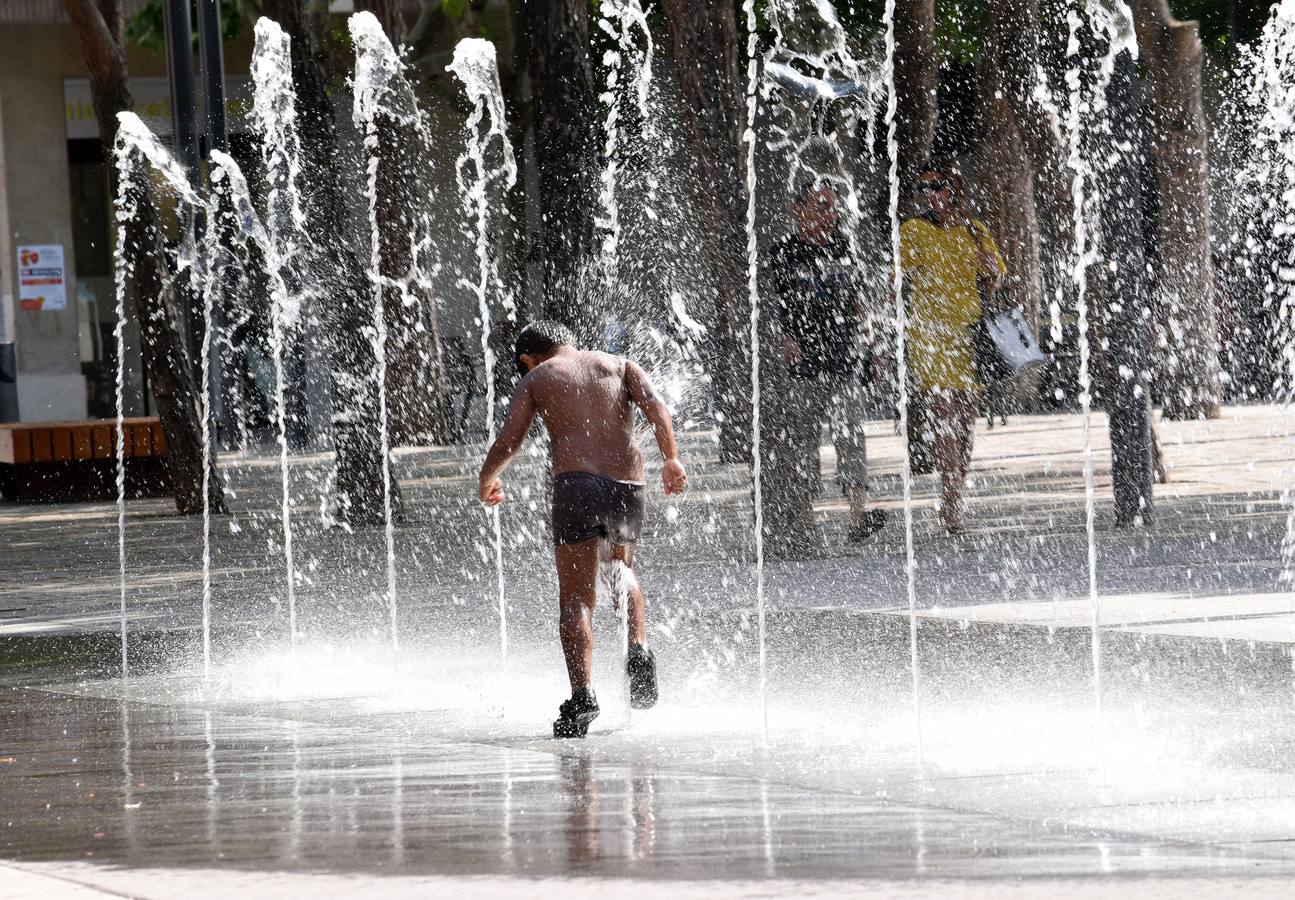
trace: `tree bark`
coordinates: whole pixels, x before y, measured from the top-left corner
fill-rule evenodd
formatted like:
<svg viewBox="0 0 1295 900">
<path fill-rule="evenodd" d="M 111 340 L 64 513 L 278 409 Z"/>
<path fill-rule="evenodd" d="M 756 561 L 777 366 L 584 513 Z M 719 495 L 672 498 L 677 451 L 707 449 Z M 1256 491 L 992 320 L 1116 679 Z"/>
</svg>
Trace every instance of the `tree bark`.
<svg viewBox="0 0 1295 900">
<path fill-rule="evenodd" d="M 722 418 L 720 456 L 727 461 L 748 460 L 752 416 L 748 324 L 745 222 L 747 197 L 745 163 L 739 136 L 743 120 L 740 101 L 744 88 L 739 82 L 737 26 L 734 3 L 697 3 L 686 0 L 662 0 L 662 9 L 668 24 L 680 83 L 685 129 L 696 167 L 695 194 L 706 254 L 715 280 L 716 298 L 710 325 L 709 369 Z"/>
<path fill-rule="evenodd" d="M 914 186 L 918 169 L 931 155 L 938 111 L 937 99 L 938 69 L 934 47 L 935 15 L 934 0 L 896 0 L 894 26 L 895 33 L 894 72 L 896 99 L 897 174 L 899 181 L 899 215 L 902 220 L 912 213 Z M 909 388 L 907 452 L 914 474 L 925 474 L 933 471 L 934 459 L 928 435 L 928 414 L 920 396 Z M 884 194 L 878 208 L 885 211 L 889 204 Z"/>
<path fill-rule="evenodd" d="M 902 197 L 908 197 L 918 168 L 930 155 L 937 117 L 937 91 L 938 69 L 934 47 L 935 15 L 935 0 L 897 0 L 895 7 L 895 49 L 894 68 L 896 99 L 896 132 L 898 147 L 898 168 Z"/>
<path fill-rule="evenodd" d="M 346 180 L 333 109 L 327 95 L 322 50 L 311 40 L 300 0 L 262 0 L 263 14 L 277 21 L 290 39 L 292 75 L 297 94 L 297 118 L 302 155 L 303 183 L 311 187 L 303 193 L 307 218 L 314 226 L 317 239 L 311 265 L 317 280 L 333 287 L 321 310 L 330 338 L 329 379 L 333 410 L 332 428 L 336 459 L 336 491 L 342 499 L 335 516 L 351 525 L 374 525 L 384 522 L 383 463 L 376 394 L 376 358 L 370 337 L 373 327 L 373 297 L 367 269 L 350 239 L 348 199 L 351 186 Z M 392 473 L 392 509 L 400 510 L 400 488 Z"/>
<path fill-rule="evenodd" d="M 424 178 L 426 150 L 416 128 L 386 115 L 378 120 L 377 215 L 383 278 L 406 283 L 403 290 L 388 285 L 382 294 L 388 334 L 386 383 L 391 437 L 394 444 L 443 443 L 448 439 L 448 404 L 436 301 L 429 284 L 420 284 L 410 279 L 417 243 L 430 237 L 424 208 L 430 189 Z M 356 9 L 373 13 L 393 46 L 398 50 L 408 37 L 401 0 L 359 0 Z"/>
<path fill-rule="evenodd" d="M 1159 373 L 1165 417 L 1182 419 L 1217 417 L 1221 393 L 1218 353 L 1208 185 L 1207 138 L 1202 101 L 1202 49 L 1195 23 L 1175 20 L 1165 0 L 1134 0 L 1132 6 L 1141 54 L 1153 85 L 1156 100 L 1155 159 L 1160 212 L 1157 228 L 1160 274 L 1161 331 L 1169 346 L 1162 351 Z"/>
<path fill-rule="evenodd" d="M 1022 308 L 1031 324 L 1038 328 L 1041 302 L 1040 241 L 1040 213 L 1055 241 L 1064 245 L 1070 236 L 1072 206 L 1066 149 L 1056 114 L 1035 96 L 1038 65 L 1038 0 L 991 0 L 986 9 L 981 83 L 981 105 L 985 126 L 978 176 L 985 195 L 987 222 L 1005 256 L 1009 273 L 1002 287 L 1011 301 Z"/>
<path fill-rule="evenodd" d="M 168 447 L 168 469 L 178 512 L 184 515 L 202 514 L 203 479 L 207 481 L 210 510 L 225 512 L 223 486 L 216 475 L 214 446 L 210 465 L 204 471 L 202 455 L 203 427 L 199 390 L 193 379 L 193 369 L 181 329 L 174 282 L 164 284 L 161 273 L 167 262 L 154 206 L 145 181 L 139 188 L 138 210 L 133 222 L 116 225 L 129 228 L 127 253 L 133 260 L 133 270 L 118 277 L 128 277 L 141 335 L 141 347 Z M 121 0 L 65 0 L 65 9 L 82 45 L 85 64 L 89 73 L 93 104 L 107 159 L 112 160 L 119 125 L 118 113 L 133 110 L 123 40 L 124 17 Z M 116 170 L 110 166 L 115 193 Z"/>
<path fill-rule="evenodd" d="M 581 275 L 595 251 L 596 180 L 598 171 L 596 105 L 589 46 L 588 0 L 528 0 L 524 6 L 529 36 L 529 56 L 541 217 L 542 286 L 544 316 L 565 323 L 581 338 L 592 338 L 597 322 L 581 287 Z"/>
<path fill-rule="evenodd" d="M 1153 517 L 1154 433 L 1150 405 L 1149 342 L 1150 301 L 1141 218 L 1145 176 L 1144 135 L 1135 83 L 1135 62 L 1126 51 L 1118 56 L 1107 92 L 1111 131 L 1096 137 L 1096 156 L 1102 160 L 1096 176 L 1103 200 L 1098 231 L 1098 265 L 1092 266 L 1093 291 L 1099 312 L 1093 316 L 1100 339 L 1094 341 L 1094 358 L 1102 358 L 1102 401 L 1108 413 L 1112 458 L 1111 467 L 1116 526 L 1149 525 Z M 1133 148 L 1119 152 L 1120 145 Z"/>
<path fill-rule="evenodd" d="M 447 438 L 447 398 L 436 299 L 429 284 L 421 284 L 411 278 L 417 242 L 430 239 L 430 225 L 420 208 L 431 190 L 420 176 L 423 163 L 422 144 L 413 126 L 381 115 L 377 123 L 379 134 L 377 186 L 377 217 L 383 277 L 405 285 L 403 289 L 391 286 L 384 287 L 383 303 L 388 333 L 386 382 L 392 443 L 443 443 Z M 423 247 L 420 251 L 425 258 L 431 248 Z"/>
</svg>

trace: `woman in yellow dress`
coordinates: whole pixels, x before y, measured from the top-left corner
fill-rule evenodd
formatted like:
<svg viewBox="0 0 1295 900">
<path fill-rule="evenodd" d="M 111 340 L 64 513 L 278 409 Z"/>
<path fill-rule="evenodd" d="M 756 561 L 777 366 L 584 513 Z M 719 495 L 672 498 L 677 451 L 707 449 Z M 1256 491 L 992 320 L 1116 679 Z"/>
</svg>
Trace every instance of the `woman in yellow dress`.
<svg viewBox="0 0 1295 900">
<path fill-rule="evenodd" d="M 901 264 L 908 289 L 906 351 L 912 381 L 921 392 L 933 426 L 935 463 L 941 479 L 940 514 L 942 523 L 951 534 L 962 530 L 962 494 L 970 461 L 981 385 L 976 375 L 971 328 L 982 316 L 981 293 L 990 296 L 1007 269 L 987 227 L 968 212 L 962 176 L 955 165 L 931 162 L 919 174 L 919 197 L 928 212 L 901 224 Z"/>
</svg>

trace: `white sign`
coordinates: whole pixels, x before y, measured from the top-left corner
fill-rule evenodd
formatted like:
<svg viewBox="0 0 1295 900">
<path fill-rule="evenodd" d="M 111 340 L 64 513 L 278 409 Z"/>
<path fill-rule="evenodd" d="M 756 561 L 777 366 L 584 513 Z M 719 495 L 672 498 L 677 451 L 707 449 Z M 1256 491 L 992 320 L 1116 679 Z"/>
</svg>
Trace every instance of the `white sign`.
<svg viewBox="0 0 1295 900">
<path fill-rule="evenodd" d="M 67 308 L 67 297 L 63 245 L 28 245 L 18 247 L 19 308 L 25 311 L 62 310 Z"/>
</svg>

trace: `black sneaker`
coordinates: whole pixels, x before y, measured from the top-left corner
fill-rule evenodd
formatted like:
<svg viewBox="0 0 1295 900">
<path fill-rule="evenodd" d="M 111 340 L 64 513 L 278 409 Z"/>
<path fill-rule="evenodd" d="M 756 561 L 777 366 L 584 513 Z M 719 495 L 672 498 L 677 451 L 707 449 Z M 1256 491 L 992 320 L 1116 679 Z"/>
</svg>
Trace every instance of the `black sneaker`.
<svg viewBox="0 0 1295 900">
<path fill-rule="evenodd" d="M 599 714 L 600 710 L 593 689 L 584 688 L 575 692 L 571 698 L 560 705 L 558 718 L 553 725 L 554 738 L 584 738 L 587 734 L 589 725 Z"/>
<path fill-rule="evenodd" d="M 631 644 L 627 661 L 627 670 L 630 686 L 630 704 L 633 709 L 647 709 L 653 707 L 658 699 L 658 688 L 654 653 L 640 644 Z"/>
<path fill-rule="evenodd" d="M 847 533 L 847 540 L 851 543 L 860 543 L 884 527 L 887 517 L 886 511 L 880 510 L 869 510 L 864 513 L 862 520 L 857 524 L 852 526 Z"/>
</svg>

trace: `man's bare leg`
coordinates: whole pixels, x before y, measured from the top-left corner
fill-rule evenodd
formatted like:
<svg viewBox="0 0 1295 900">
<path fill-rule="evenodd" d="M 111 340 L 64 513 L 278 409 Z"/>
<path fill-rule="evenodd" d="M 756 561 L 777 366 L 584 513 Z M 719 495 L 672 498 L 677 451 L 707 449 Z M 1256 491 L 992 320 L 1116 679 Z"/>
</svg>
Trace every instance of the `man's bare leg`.
<svg viewBox="0 0 1295 900">
<path fill-rule="evenodd" d="M 629 681 L 631 706 L 636 709 L 646 709 L 655 705 L 658 698 L 658 687 L 654 654 L 646 646 L 646 621 L 644 596 L 634 568 L 634 545 L 615 545 L 611 551 L 611 559 L 625 563 L 619 576 L 626 579 L 627 622 L 629 646 L 625 648 Z"/>
<path fill-rule="evenodd" d="M 626 579 L 628 607 L 628 636 L 631 644 L 646 645 L 646 629 L 644 596 L 634 568 L 634 545 L 621 544 L 612 546 L 611 559 L 624 563 L 624 569 L 620 576 Z"/>
<path fill-rule="evenodd" d="M 559 580 L 560 604 L 560 637 L 573 695 L 580 689 L 589 687 L 592 669 L 593 645 L 592 617 L 596 602 L 596 582 L 599 560 L 598 539 L 591 539 L 580 543 L 555 546 L 555 554 Z"/>
</svg>

